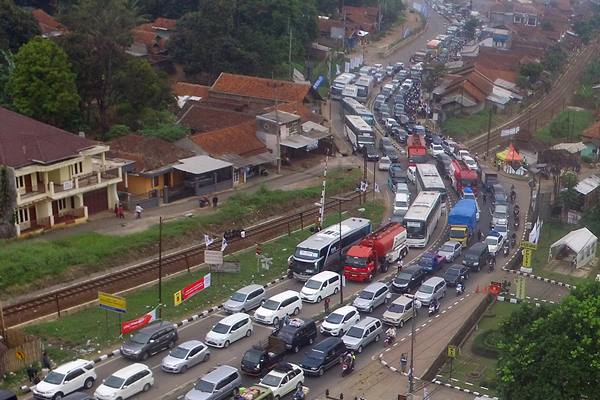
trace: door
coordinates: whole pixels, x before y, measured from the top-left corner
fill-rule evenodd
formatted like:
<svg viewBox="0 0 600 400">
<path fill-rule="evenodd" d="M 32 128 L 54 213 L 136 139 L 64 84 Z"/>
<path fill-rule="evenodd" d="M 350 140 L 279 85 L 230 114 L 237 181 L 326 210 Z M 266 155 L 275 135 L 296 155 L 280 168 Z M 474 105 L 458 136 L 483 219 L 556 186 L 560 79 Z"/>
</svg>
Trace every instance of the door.
<svg viewBox="0 0 600 400">
<path fill-rule="evenodd" d="M 104 211 L 108 210 L 108 199 L 107 190 L 108 189 L 105 188 L 89 192 L 83 194 L 83 204 L 88 207 L 88 214 L 91 215 Z"/>
<path fill-rule="evenodd" d="M 36 210 L 35 206 L 30 206 L 29 209 L 29 217 L 32 224 L 36 225 L 37 223 L 37 219 Z"/>
<path fill-rule="evenodd" d="M 165 173 L 163 176 L 163 180 L 164 186 L 172 187 L 171 186 L 171 173 Z"/>
<path fill-rule="evenodd" d="M 28 193 L 32 192 L 32 183 L 31 174 L 28 174 L 24 176 L 25 190 L 26 193 Z"/>
<path fill-rule="evenodd" d="M 122 389 L 122 397 L 124 398 L 128 398 L 132 396 L 138 392 L 141 391 L 141 388 L 138 388 L 139 384 L 139 373 L 137 373 L 127 379 Z"/>
</svg>

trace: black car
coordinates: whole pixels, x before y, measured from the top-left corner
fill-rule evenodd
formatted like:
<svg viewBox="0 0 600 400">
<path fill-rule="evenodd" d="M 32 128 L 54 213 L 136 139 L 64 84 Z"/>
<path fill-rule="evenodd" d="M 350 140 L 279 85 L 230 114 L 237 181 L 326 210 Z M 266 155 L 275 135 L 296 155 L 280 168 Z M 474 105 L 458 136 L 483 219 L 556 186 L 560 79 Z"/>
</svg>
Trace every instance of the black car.
<svg viewBox="0 0 600 400">
<path fill-rule="evenodd" d="M 370 144 L 364 147 L 364 151 L 366 152 L 366 157 L 368 161 L 377 161 L 380 159 L 380 155 L 377 149 L 376 149 L 374 145 Z"/>
<path fill-rule="evenodd" d="M 123 343 L 120 349 L 121 356 L 129 359 L 139 361 L 145 361 L 149 356 L 166 349 L 174 347 L 178 339 L 178 335 L 177 330 L 172 322 L 164 321 L 157 321 L 139 330 Z"/>
<path fill-rule="evenodd" d="M 434 156 L 436 162 L 436 166 L 442 177 L 449 176 L 450 176 L 450 167 L 452 162 L 452 158 L 446 154 L 436 154 L 438 155 Z"/>
<path fill-rule="evenodd" d="M 395 127 L 393 128 L 392 129 L 392 136 L 401 144 L 406 144 L 408 136 L 407 132 L 401 128 Z"/>
<path fill-rule="evenodd" d="M 300 365 L 306 375 L 318 376 L 322 376 L 326 370 L 336 365 L 340 362 L 340 359 L 347 351 L 343 341 L 338 337 L 329 337 L 316 344 L 307 354 L 301 362 Z"/>
<path fill-rule="evenodd" d="M 400 157 L 398 153 L 395 149 L 392 149 L 386 148 L 385 153 L 385 155 L 389 158 L 392 163 L 397 163 L 400 159 Z"/>
<path fill-rule="evenodd" d="M 467 266 L 470 270 L 475 271 L 480 271 L 482 267 L 486 266 L 490 257 L 487 245 L 482 242 L 478 242 L 471 246 L 464 254 L 463 261 L 463 265 Z"/>
<path fill-rule="evenodd" d="M 464 281 L 468 279 L 469 273 L 469 268 L 465 266 L 457 264 L 452 264 L 448 269 L 444 275 L 444 279 L 448 286 L 454 286 L 459 283 L 463 283 Z"/>
<path fill-rule="evenodd" d="M 293 318 L 289 324 L 283 326 L 282 328 L 272 335 L 277 337 L 285 343 L 287 349 L 297 353 L 301 347 L 314 343 L 317 336 L 317 329 L 316 324 L 313 320 L 297 318 Z"/>
<path fill-rule="evenodd" d="M 391 288 L 393 292 L 402 293 L 407 293 L 411 292 L 415 289 L 420 286 L 426 275 L 426 273 L 420 266 L 416 265 L 412 265 L 399 272 L 393 280 Z"/>
</svg>

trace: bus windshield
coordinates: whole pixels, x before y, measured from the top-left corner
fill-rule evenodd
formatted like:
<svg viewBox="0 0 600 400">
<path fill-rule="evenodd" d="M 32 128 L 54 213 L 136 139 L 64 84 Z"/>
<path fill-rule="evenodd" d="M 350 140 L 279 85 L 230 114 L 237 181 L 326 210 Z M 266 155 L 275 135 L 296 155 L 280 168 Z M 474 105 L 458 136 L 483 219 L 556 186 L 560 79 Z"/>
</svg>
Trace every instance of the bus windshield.
<svg viewBox="0 0 600 400">
<path fill-rule="evenodd" d="M 319 256 L 319 252 L 317 250 L 302 248 L 296 248 L 296 250 L 294 254 L 294 256 L 301 259 L 310 260 L 315 260 L 320 257 Z"/>
<path fill-rule="evenodd" d="M 413 239 L 421 239 L 425 238 L 426 230 L 425 224 L 421 221 L 405 221 L 405 224 L 407 232 L 407 237 Z"/>
</svg>

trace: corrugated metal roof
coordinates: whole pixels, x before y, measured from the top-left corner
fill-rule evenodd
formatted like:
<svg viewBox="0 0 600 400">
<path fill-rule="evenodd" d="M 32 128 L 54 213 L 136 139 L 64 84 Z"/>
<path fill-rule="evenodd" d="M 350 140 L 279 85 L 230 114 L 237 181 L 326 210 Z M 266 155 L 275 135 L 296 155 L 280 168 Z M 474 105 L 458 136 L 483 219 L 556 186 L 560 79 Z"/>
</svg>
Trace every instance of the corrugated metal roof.
<svg viewBox="0 0 600 400">
<path fill-rule="evenodd" d="M 591 241 L 597 241 L 597 237 L 590 231 L 585 227 L 580 229 L 572 231 L 551 245 L 551 249 L 560 246 L 565 245 L 575 253 L 579 253 L 583 249 L 588 246 Z"/>
<path fill-rule="evenodd" d="M 584 195 L 587 195 L 599 186 L 600 186 L 600 178 L 596 175 L 592 175 L 580 181 L 575 187 L 575 190 L 580 193 Z"/>
</svg>

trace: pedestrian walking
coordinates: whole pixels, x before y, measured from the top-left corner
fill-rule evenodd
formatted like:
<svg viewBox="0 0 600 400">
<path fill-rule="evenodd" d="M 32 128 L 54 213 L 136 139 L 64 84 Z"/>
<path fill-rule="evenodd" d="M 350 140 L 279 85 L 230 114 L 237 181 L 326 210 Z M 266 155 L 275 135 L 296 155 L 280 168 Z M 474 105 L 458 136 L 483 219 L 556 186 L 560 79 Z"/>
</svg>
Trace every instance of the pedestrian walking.
<svg viewBox="0 0 600 400">
<path fill-rule="evenodd" d="M 328 297 L 326 297 L 324 301 L 324 308 L 325 314 L 329 314 L 330 306 L 330 298 Z"/>
<path fill-rule="evenodd" d="M 215 195 L 212 199 L 212 203 L 214 208 L 217 208 L 218 204 L 218 197 L 216 196 Z"/>
<path fill-rule="evenodd" d="M 482 234 L 481 230 L 478 229 L 477 234 L 477 239 L 479 243 L 482 239 Z"/>
<path fill-rule="evenodd" d="M 487 195 L 484 191 L 483 196 L 483 203 L 486 204 L 487 199 Z"/>
<path fill-rule="evenodd" d="M 136 203 L 135 211 L 136 219 L 140 219 L 143 211 L 144 210 L 139 203 L 137 205 Z"/>
<path fill-rule="evenodd" d="M 119 204 L 118 209 L 118 218 L 123 219 L 125 218 L 124 212 L 124 208 L 122 204 Z"/>
<path fill-rule="evenodd" d="M 118 210 L 118 205 L 119 204 L 115 203 L 114 208 L 115 217 L 119 218 L 117 217 L 119 217 Z"/>
<path fill-rule="evenodd" d="M 398 264 L 398 273 L 400 273 L 403 268 L 403 260 L 401 259 Z"/>
<path fill-rule="evenodd" d="M 47 369 L 48 371 L 52 370 L 52 364 L 50 359 L 47 353 L 47 351 L 43 351 L 42 358 L 42 368 Z"/>
<path fill-rule="evenodd" d="M 400 358 L 401 370 L 402 373 L 406 373 L 407 365 L 408 362 L 407 357 L 405 353 L 402 353 Z"/>
<path fill-rule="evenodd" d="M 289 325 L 290 321 L 290 319 L 289 315 L 286 314 L 283 319 L 284 323 L 284 327 L 286 325 Z"/>
</svg>

